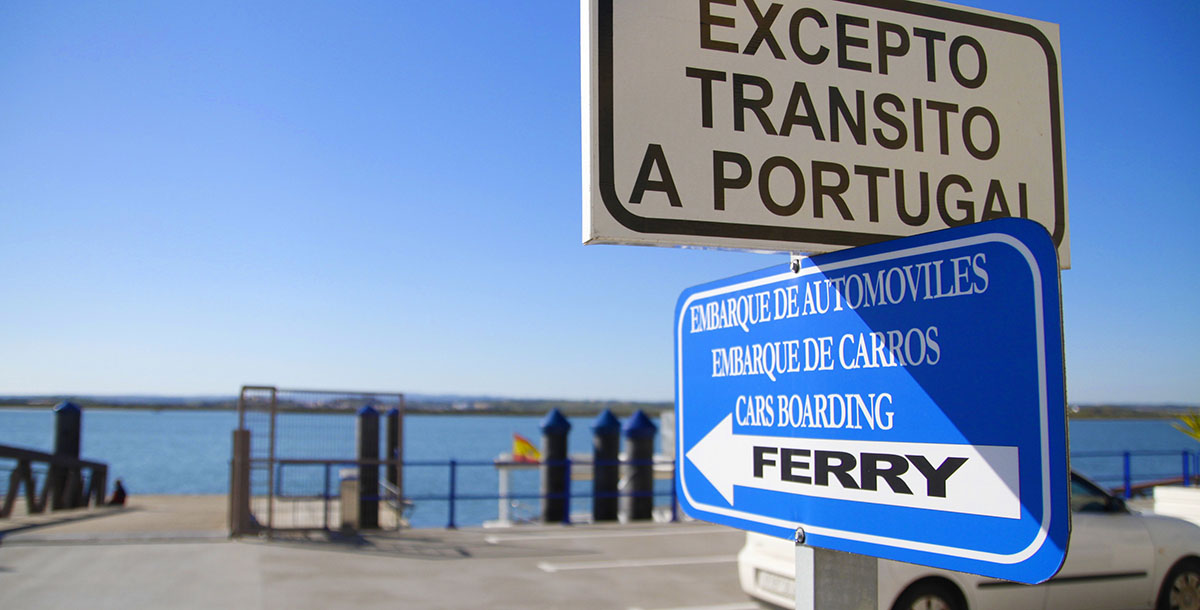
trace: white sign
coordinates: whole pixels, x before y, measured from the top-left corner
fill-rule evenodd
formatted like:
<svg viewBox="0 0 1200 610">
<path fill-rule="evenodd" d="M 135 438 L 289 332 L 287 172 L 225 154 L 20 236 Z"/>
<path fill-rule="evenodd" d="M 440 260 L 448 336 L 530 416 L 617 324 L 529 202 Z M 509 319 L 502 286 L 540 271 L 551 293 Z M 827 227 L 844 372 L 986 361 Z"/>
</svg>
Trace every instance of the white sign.
<svg viewBox="0 0 1200 610">
<path fill-rule="evenodd" d="M 584 150 L 584 242 L 715 247 L 775 251 L 829 251 L 1003 217 L 1024 217 L 1041 223 L 1053 237 L 1062 267 L 1070 266 L 1058 37 L 1056 25 L 945 4 L 886 0 L 582 0 Z"/>
</svg>

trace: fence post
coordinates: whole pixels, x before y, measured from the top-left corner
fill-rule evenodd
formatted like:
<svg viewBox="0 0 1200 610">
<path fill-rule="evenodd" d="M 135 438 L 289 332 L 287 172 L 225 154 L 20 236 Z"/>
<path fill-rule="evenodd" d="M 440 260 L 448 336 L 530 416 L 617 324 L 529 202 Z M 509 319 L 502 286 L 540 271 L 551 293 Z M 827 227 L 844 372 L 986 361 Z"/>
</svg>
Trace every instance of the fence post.
<svg viewBox="0 0 1200 610">
<path fill-rule="evenodd" d="M 542 518 L 544 523 L 551 523 L 563 521 L 569 517 L 568 481 L 570 474 L 567 449 L 567 437 L 572 425 L 558 409 L 554 407 L 541 422 L 543 463 L 542 470 Z"/>
<path fill-rule="evenodd" d="M 239 536 L 252 533 L 250 513 L 250 429 L 234 429 L 232 439 L 232 446 L 233 452 L 231 463 L 229 504 L 229 524 L 231 536 Z"/>
<path fill-rule="evenodd" d="M 107 465 L 99 467 L 94 467 L 92 471 L 91 488 L 94 499 L 94 506 L 99 507 L 105 505 L 107 494 Z"/>
<path fill-rule="evenodd" d="M 592 424 L 593 438 L 593 492 L 592 513 L 594 522 L 614 521 L 618 520 L 619 451 L 621 424 L 609 409 L 605 409 Z"/>
<path fill-rule="evenodd" d="M 401 414 L 398 408 L 393 407 L 386 414 L 386 432 L 385 455 L 387 460 L 399 460 L 401 441 L 400 435 L 401 429 L 400 420 Z M 397 490 L 397 502 L 404 496 L 401 486 L 402 471 L 398 463 L 389 463 L 386 468 L 386 481 Z"/>
<path fill-rule="evenodd" d="M 624 431 L 627 441 L 627 459 L 631 467 L 630 486 L 631 490 L 629 502 L 630 508 L 628 515 L 630 520 L 648 520 L 652 518 L 654 499 L 654 478 L 653 465 L 654 443 L 657 427 L 642 410 L 638 410 L 625 424 Z"/>
<path fill-rule="evenodd" d="M 66 457 L 76 460 L 80 459 L 81 435 L 81 408 L 74 403 L 65 401 L 54 407 L 55 419 L 54 451 L 55 457 Z M 47 479 L 47 483 L 52 485 L 50 492 L 51 509 L 74 508 L 78 501 L 68 502 L 68 498 L 78 498 L 77 490 L 67 490 L 68 485 L 76 485 L 76 479 L 71 476 L 71 468 L 59 465 L 51 465 Z M 81 480 L 77 482 L 81 485 Z"/>
<path fill-rule="evenodd" d="M 679 522 L 678 512 L 679 508 L 677 493 L 677 488 L 675 483 L 677 475 L 676 469 L 677 465 L 677 461 L 671 461 L 672 473 L 670 489 L 671 509 L 671 522 Z"/>
<path fill-rule="evenodd" d="M 1123 454 L 1123 470 L 1124 492 L 1124 498 L 1128 499 L 1132 497 L 1131 463 L 1131 455 L 1129 451 L 1125 451 Z"/>
<path fill-rule="evenodd" d="M 359 481 L 358 525 L 360 529 L 378 529 L 379 489 L 379 463 L 368 464 L 362 462 L 379 459 L 379 412 L 370 405 L 365 405 L 358 412 L 358 433 Z"/>
<path fill-rule="evenodd" d="M 571 488 L 573 467 L 571 458 L 568 456 L 565 460 L 565 464 L 564 468 L 566 473 L 564 480 L 564 486 L 563 495 L 565 506 L 561 523 L 564 525 L 571 525 L 571 516 L 570 504 L 572 496 Z"/>
<path fill-rule="evenodd" d="M 456 509 L 456 483 L 457 461 L 452 458 L 449 462 L 449 484 L 448 507 L 448 520 L 447 529 L 456 529 L 455 515 Z"/>
<path fill-rule="evenodd" d="M 1191 485 L 1189 468 L 1190 466 L 1190 452 L 1186 450 L 1182 450 L 1182 472 L 1183 486 L 1187 487 Z"/>
<path fill-rule="evenodd" d="M 332 464 L 328 462 L 324 464 L 323 472 L 324 483 L 322 499 L 323 517 L 322 521 L 324 529 L 328 530 L 332 529 L 330 525 L 330 502 L 332 497 L 330 492 L 331 482 L 331 472 Z"/>
</svg>

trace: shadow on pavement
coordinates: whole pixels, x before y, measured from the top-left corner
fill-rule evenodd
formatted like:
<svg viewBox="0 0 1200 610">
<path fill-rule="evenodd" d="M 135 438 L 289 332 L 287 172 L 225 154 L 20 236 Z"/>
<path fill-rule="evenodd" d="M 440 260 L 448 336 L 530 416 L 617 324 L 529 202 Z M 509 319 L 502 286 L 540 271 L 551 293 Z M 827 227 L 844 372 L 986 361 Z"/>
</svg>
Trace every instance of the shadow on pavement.
<svg viewBox="0 0 1200 610">
<path fill-rule="evenodd" d="M 312 530 L 314 531 L 278 532 L 270 539 L 262 538 L 257 539 L 243 538 L 246 542 L 283 545 L 314 550 L 378 555 L 410 559 L 449 560 L 537 557 L 554 557 L 594 555 L 594 551 L 583 549 L 556 548 L 543 545 L 531 546 L 508 543 L 488 543 L 483 534 L 459 532 L 436 534 L 412 531 L 371 533 L 345 533 L 334 531 Z"/>
<path fill-rule="evenodd" d="M 0 521 L 0 544 L 4 543 L 5 537 L 38 529 L 78 522 L 129 512 L 141 510 L 135 507 L 113 506 L 106 506 L 97 508 L 83 508 L 58 511 L 47 511 L 43 513 L 19 515 Z"/>
</svg>

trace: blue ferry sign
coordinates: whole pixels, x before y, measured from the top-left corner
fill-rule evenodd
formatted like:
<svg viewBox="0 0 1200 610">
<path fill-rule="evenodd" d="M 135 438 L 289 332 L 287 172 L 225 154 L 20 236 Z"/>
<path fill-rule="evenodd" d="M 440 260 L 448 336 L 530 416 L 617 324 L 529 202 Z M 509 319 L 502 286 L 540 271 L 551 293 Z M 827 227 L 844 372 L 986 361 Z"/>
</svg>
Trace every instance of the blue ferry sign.
<svg viewBox="0 0 1200 610">
<path fill-rule="evenodd" d="M 787 538 L 802 530 L 809 545 L 1029 583 L 1046 581 L 1058 571 L 1065 555 L 1070 526 L 1064 375 L 1058 266 L 1053 240 L 1044 228 L 1028 219 L 1002 219 L 818 256 L 691 288 L 681 295 L 676 311 L 677 492 L 686 513 L 699 519 Z"/>
</svg>

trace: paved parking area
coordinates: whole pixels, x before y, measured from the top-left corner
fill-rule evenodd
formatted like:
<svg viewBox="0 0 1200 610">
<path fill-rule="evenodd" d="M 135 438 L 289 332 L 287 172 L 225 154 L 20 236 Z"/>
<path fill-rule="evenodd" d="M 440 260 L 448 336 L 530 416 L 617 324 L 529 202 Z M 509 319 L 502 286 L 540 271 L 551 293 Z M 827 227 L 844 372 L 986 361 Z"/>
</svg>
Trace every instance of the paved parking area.
<svg viewBox="0 0 1200 610">
<path fill-rule="evenodd" d="M 533 526 L 508 529 L 412 530 L 351 537 L 325 534 L 295 534 L 269 539 L 228 540 L 209 520 L 191 520 L 192 529 L 150 531 L 121 525 L 120 515 L 107 515 L 7 533 L 0 541 L 0 608 L 55 608 L 60 607 L 127 608 L 514 608 L 735 610 L 753 607 L 737 585 L 735 556 L 744 539 L 741 531 L 700 523 L 617 525 Z M 133 509 L 124 516 L 158 527 L 170 521 L 148 508 L 139 515 Z"/>
</svg>

